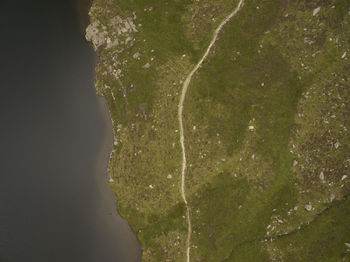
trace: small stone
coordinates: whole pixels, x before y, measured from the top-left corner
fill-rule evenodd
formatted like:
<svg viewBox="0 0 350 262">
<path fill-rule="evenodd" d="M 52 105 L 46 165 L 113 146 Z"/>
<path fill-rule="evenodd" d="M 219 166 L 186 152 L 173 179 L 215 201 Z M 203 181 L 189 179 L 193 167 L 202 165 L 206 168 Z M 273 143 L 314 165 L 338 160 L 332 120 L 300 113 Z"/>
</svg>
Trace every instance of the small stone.
<svg viewBox="0 0 350 262">
<path fill-rule="evenodd" d="M 141 54 L 138 52 L 136 52 L 133 56 L 134 59 L 138 59 L 139 58 Z"/>
<path fill-rule="evenodd" d="M 313 12 L 313 16 L 317 15 L 319 12 L 321 8 L 322 7 L 318 7 L 314 9 Z"/>
<path fill-rule="evenodd" d="M 143 67 L 144 69 L 148 69 L 150 66 L 149 62 L 148 64 L 147 62 Z"/>
<path fill-rule="evenodd" d="M 172 179 L 172 175 L 170 174 L 168 174 L 167 179 Z"/>
<path fill-rule="evenodd" d="M 153 189 L 153 185 L 149 185 L 149 188 Z"/>
<path fill-rule="evenodd" d="M 248 128 L 251 132 L 252 131 L 254 130 L 254 126 L 248 126 Z"/>
<path fill-rule="evenodd" d="M 337 150 L 340 145 L 339 141 L 338 143 L 337 141 L 334 146 L 335 146 L 335 147 Z"/>
<path fill-rule="evenodd" d="M 322 170 L 319 176 L 321 180 L 324 180 L 324 174 Z"/>
<path fill-rule="evenodd" d="M 293 162 L 293 167 L 295 167 L 298 163 L 295 159 Z"/>
<path fill-rule="evenodd" d="M 311 204 L 307 204 L 306 203 L 305 208 L 307 211 L 311 211 L 312 209 L 312 205 Z"/>
<path fill-rule="evenodd" d="M 350 243 L 344 243 L 346 247 L 347 246 L 349 249 L 350 247 Z"/>
</svg>

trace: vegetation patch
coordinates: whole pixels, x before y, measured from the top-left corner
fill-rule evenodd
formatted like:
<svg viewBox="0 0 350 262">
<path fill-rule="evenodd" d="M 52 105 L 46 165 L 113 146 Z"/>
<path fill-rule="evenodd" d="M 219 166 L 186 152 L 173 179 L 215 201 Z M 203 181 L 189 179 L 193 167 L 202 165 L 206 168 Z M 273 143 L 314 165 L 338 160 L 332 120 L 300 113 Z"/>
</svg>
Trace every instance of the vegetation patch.
<svg viewBox="0 0 350 262">
<path fill-rule="evenodd" d="M 192 79 L 185 100 L 183 116 L 187 160 L 186 191 L 192 224 L 191 261 L 348 261 L 350 236 L 346 221 L 350 218 L 348 209 L 350 152 L 349 121 L 349 83 L 350 3 L 345 0 L 313 1 L 252 0 L 244 2 L 244 6 L 223 28 L 212 50 Z M 110 184 L 117 197 L 118 212 L 127 219 L 142 245 L 144 261 L 185 261 L 187 233 L 186 210 L 180 194 L 182 153 L 179 142 L 178 107 L 183 81 L 203 55 L 218 24 L 237 6 L 237 1 L 228 0 L 206 1 L 178 0 L 174 1 L 136 0 L 94 0 L 90 13 L 91 21 L 87 35 L 99 56 L 99 64 L 96 69 L 96 91 L 107 99 L 114 127 L 114 145 L 109 166 Z"/>
</svg>

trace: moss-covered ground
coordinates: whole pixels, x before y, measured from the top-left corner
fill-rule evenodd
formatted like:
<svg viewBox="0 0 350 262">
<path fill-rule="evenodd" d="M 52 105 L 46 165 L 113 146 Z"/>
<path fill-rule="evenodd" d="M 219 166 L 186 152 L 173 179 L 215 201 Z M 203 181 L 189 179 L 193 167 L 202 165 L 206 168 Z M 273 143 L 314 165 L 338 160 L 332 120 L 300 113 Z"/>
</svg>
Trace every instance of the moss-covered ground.
<svg viewBox="0 0 350 262">
<path fill-rule="evenodd" d="M 191 261 L 350 261 L 350 223 L 349 186 L 350 172 L 350 86 L 349 82 L 350 62 L 350 2 L 346 0 L 247 0 L 239 13 L 226 24 L 208 57 L 193 78 L 186 97 L 184 108 L 184 120 L 187 161 L 186 193 L 191 210 L 192 230 Z M 209 43 L 216 26 L 237 6 L 236 0 L 172 0 L 166 1 L 144 0 L 94 0 L 90 13 L 91 22 L 99 21 L 98 30 L 106 32 L 105 37 L 121 39 L 118 46 L 108 47 L 108 41 L 97 48 L 100 60 L 97 72 L 96 86 L 98 93 L 107 98 L 114 126 L 115 143 L 110 162 L 111 187 L 116 193 L 119 213 L 127 220 L 143 246 L 143 261 L 184 261 L 187 230 L 184 205 L 180 193 L 181 157 L 177 114 L 179 97 L 184 79 L 202 55 Z M 132 19 L 138 30 L 128 35 L 114 35 L 113 18 L 117 16 Z"/>
</svg>

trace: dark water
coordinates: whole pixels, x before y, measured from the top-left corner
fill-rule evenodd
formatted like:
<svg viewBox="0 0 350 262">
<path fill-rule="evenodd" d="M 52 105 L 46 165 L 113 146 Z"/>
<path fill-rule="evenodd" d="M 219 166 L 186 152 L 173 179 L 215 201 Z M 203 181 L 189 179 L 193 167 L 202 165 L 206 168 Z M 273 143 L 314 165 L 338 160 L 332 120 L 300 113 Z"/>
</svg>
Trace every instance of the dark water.
<svg viewBox="0 0 350 262">
<path fill-rule="evenodd" d="M 2 0 L 0 6 L 0 150 L 0 262 L 92 262 L 139 261 L 140 249 L 135 238 L 126 223 L 116 213 L 113 195 L 107 185 L 105 170 L 112 141 L 110 123 L 103 100 L 95 95 L 93 86 L 94 54 L 80 31 L 73 3 L 67 0 L 38 0 L 30 1 Z"/>
</svg>

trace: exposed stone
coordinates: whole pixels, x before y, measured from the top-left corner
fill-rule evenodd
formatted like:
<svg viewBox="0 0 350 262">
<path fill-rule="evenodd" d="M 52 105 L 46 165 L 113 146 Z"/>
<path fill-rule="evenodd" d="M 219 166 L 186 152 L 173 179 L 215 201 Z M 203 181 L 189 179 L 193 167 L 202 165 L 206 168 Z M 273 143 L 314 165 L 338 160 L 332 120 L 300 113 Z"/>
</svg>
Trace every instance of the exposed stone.
<svg viewBox="0 0 350 262">
<path fill-rule="evenodd" d="M 99 30 L 100 24 L 98 21 L 96 21 L 92 23 L 86 28 L 86 39 L 89 41 L 91 41 L 95 49 L 98 49 L 101 45 L 105 43 L 107 34 L 107 32 Z"/>
<path fill-rule="evenodd" d="M 134 59 L 137 59 L 142 55 L 138 52 L 136 52 L 133 56 Z"/>
<path fill-rule="evenodd" d="M 298 162 L 299 161 L 293 160 L 293 167 L 297 166 Z"/>
<path fill-rule="evenodd" d="M 314 9 L 313 12 L 313 16 L 317 15 L 319 12 L 321 8 L 322 7 L 318 7 Z"/>
<path fill-rule="evenodd" d="M 321 180 L 324 180 L 324 174 L 322 170 L 319 176 Z"/>
<path fill-rule="evenodd" d="M 306 203 L 305 208 L 307 211 L 311 211 L 312 209 L 312 205 L 311 204 L 307 204 Z"/>
<path fill-rule="evenodd" d="M 148 69 L 150 67 L 150 63 L 146 63 L 143 67 L 144 69 Z"/>
</svg>

